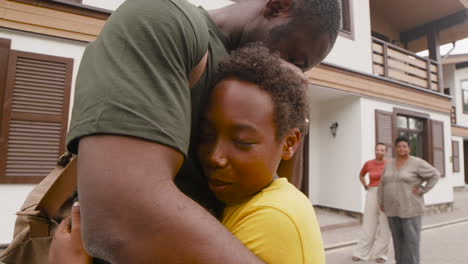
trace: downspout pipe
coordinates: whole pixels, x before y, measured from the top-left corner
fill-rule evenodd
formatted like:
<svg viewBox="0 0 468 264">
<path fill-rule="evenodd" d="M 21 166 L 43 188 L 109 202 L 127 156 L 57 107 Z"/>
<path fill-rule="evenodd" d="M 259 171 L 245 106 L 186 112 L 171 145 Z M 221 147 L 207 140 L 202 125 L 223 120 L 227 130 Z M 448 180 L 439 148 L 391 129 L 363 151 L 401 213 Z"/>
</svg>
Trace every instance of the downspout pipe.
<svg viewBox="0 0 468 264">
<path fill-rule="evenodd" d="M 441 62 L 445 60 L 453 51 L 456 47 L 456 41 L 455 41 L 453 42 L 452 43 L 453 47 L 443 56 L 442 55 Z"/>
</svg>

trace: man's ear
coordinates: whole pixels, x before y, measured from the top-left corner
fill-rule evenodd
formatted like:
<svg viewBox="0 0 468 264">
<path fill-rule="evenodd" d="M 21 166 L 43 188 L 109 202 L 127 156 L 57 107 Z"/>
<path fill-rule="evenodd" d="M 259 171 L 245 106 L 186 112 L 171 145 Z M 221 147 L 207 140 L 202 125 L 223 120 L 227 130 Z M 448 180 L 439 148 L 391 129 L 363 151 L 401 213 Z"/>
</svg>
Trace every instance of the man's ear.
<svg viewBox="0 0 468 264">
<path fill-rule="evenodd" d="M 287 132 L 287 133 L 284 139 L 283 146 L 282 160 L 288 160 L 292 158 L 298 147 L 301 139 L 301 133 L 299 129 L 298 128 L 294 128 Z"/>
<path fill-rule="evenodd" d="M 294 0 L 268 0 L 268 1 L 263 11 L 263 14 L 265 18 L 269 19 L 283 15 L 289 15 L 290 12 L 292 7 L 293 3 Z"/>
</svg>

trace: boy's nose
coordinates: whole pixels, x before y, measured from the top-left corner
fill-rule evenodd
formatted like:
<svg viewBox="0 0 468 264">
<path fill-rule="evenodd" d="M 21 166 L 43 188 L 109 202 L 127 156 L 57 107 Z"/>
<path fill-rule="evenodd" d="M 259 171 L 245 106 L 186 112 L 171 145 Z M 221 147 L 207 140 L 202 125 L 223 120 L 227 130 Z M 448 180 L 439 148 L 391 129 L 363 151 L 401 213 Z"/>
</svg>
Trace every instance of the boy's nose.
<svg viewBox="0 0 468 264">
<path fill-rule="evenodd" d="M 224 152 L 220 143 L 215 143 L 209 154 L 209 161 L 211 166 L 213 167 L 222 168 L 227 166 L 227 158 Z"/>
</svg>

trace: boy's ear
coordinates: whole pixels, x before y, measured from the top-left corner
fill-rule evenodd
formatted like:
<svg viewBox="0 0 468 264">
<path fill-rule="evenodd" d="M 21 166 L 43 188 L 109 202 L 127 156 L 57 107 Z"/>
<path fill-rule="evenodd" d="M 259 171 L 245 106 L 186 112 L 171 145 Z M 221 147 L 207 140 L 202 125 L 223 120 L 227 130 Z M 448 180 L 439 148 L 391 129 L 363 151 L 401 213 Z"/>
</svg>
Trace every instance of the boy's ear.
<svg viewBox="0 0 468 264">
<path fill-rule="evenodd" d="M 295 129 L 292 129 L 288 132 L 287 133 L 284 139 L 283 146 L 282 160 L 288 160 L 292 158 L 298 147 L 301 139 L 301 133 L 299 129 L 297 128 L 293 128 Z"/>
<path fill-rule="evenodd" d="M 266 5 L 263 11 L 263 13 L 264 17 L 268 19 L 280 16 L 281 15 L 289 15 L 292 5 L 294 0 L 269 0 Z"/>
</svg>

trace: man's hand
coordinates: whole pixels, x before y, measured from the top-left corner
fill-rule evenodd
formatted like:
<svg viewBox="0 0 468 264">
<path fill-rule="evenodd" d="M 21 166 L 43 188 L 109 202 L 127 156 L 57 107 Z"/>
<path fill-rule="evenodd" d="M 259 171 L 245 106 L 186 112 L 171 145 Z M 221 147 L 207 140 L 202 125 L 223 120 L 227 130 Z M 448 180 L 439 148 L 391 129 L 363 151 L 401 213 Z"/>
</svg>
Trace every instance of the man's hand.
<svg viewBox="0 0 468 264">
<path fill-rule="evenodd" d="M 370 187 L 366 184 L 367 185 L 363 185 L 364 189 L 367 191 L 369 188 Z"/>
<path fill-rule="evenodd" d="M 385 212 L 384 207 L 383 203 L 382 205 L 381 203 L 380 206 L 379 206 L 381 211 L 384 212 Z"/>
<path fill-rule="evenodd" d="M 49 250 L 49 260 L 51 264 L 61 264 L 65 263 L 72 264 L 87 264 L 92 263 L 92 259 L 86 252 L 83 247 L 83 243 L 81 237 L 81 228 L 79 204 L 75 203 L 72 208 L 71 216 L 64 219 L 60 224 L 55 234 Z M 72 224 L 70 229 L 70 220 Z"/>
</svg>

